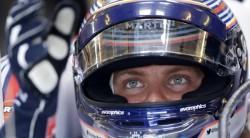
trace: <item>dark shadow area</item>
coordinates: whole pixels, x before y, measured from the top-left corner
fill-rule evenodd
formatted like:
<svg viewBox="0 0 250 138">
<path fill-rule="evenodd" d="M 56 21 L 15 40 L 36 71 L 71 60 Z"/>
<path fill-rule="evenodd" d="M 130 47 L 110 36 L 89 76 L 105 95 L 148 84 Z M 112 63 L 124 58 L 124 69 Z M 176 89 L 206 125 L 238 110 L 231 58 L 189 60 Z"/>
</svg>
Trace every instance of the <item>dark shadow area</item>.
<svg viewBox="0 0 250 138">
<path fill-rule="evenodd" d="M 0 5 L 0 46 L 1 56 L 5 54 L 6 54 L 6 47 L 4 45 L 4 29 L 5 27 L 6 17 L 8 13 L 10 6 L 12 2 L 12 0 L 1 0 Z"/>
</svg>

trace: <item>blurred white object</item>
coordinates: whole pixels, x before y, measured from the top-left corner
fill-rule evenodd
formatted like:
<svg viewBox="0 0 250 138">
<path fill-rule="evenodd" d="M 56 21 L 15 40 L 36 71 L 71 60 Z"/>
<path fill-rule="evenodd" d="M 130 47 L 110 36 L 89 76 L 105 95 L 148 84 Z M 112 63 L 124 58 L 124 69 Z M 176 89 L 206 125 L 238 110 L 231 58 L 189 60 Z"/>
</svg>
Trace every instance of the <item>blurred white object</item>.
<svg viewBox="0 0 250 138">
<path fill-rule="evenodd" d="M 240 25 L 245 36 L 246 42 L 248 46 L 248 53 L 250 53 L 250 24 L 249 26 L 250 20 L 249 16 L 250 12 L 250 0 L 245 0 L 242 2 L 241 2 L 234 0 L 225 0 L 225 1 L 231 9 L 236 17 L 238 21 L 238 22 Z M 248 75 L 248 78 L 250 78 L 250 72 Z M 248 54 L 248 55 L 250 59 L 250 54 Z M 249 66 L 249 70 L 250 68 L 250 64 L 248 64 Z"/>
<path fill-rule="evenodd" d="M 249 26 L 250 20 L 249 16 L 250 12 L 250 0 L 245 0 L 242 2 L 241 2 L 234 0 L 225 0 L 225 1 L 231 9 L 236 17 L 240 25 L 245 36 L 246 42 L 248 46 L 248 55 L 250 59 L 250 24 Z M 247 126 L 250 131 L 250 112 L 248 115 L 248 121 Z M 248 95 L 248 101 L 250 107 L 250 92 Z M 249 62 L 248 67 L 250 70 L 250 64 Z M 248 78 L 250 78 L 250 72 L 248 75 Z"/>
<path fill-rule="evenodd" d="M 249 26 L 250 20 L 249 16 L 250 12 L 250 0 L 245 0 L 244 2 L 240 2 L 235 0 L 225 0 L 225 1 L 231 9 L 236 17 L 239 23 L 242 28 L 243 32 L 245 35 L 247 42 L 248 46 L 250 46 L 250 24 Z"/>
<path fill-rule="evenodd" d="M 3 95 L 2 88 L 1 75 L 1 70 L 0 72 L 0 128 L 3 124 L 4 122 L 4 115 L 3 112 L 4 114 L 3 109 Z M 1 57 L 1 51 L 0 53 L 0 59 Z M 1 65 L 1 60 L 0 62 L 0 67 Z"/>
</svg>

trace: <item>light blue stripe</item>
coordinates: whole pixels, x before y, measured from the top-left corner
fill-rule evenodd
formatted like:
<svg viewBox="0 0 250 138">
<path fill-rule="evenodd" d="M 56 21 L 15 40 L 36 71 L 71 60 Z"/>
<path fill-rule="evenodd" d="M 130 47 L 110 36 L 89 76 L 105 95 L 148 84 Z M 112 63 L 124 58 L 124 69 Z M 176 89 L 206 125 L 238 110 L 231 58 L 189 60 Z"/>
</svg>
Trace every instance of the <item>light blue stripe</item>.
<svg viewBox="0 0 250 138">
<path fill-rule="evenodd" d="M 230 11 L 230 9 L 227 7 L 228 8 L 219 14 L 217 15 L 221 18 L 223 18 L 223 16 L 226 16 Z"/>
<path fill-rule="evenodd" d="M 229 12 L 227 16 L 224 18 L 221 19 L 223 20 L 221 21 L 226 22 L 230 21 L 233 17 L 233 16 L 232 12 Z"/>
<path fill-rule="evenodd" d="M 205 0 L 204 3 L 204 4 L 208 5 L 212 4 L 210 3 L 216 1 L 214 0 Z"/>
<path fill-rule="evenodd" d="M 216 1 L 210 5 L 208 6 L 213 9 L 217 7 L 221 2 L 221 0 L 218 0 Z"/>
</svg>

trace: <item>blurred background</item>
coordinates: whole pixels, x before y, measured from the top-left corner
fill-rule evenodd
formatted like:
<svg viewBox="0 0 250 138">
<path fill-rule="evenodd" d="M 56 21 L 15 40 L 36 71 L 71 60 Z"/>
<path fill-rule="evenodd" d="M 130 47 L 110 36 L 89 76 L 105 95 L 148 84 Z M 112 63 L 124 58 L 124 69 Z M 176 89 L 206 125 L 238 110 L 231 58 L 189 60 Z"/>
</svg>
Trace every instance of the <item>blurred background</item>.
<svg viewBox="0 0 250 138">
<path fill-rule="evenodd" d="M 250 0 L 225 0 L 228 5 L 230 6 L 234 13 L 237 17 L 240 24 L 247 39 L 247 42 L 250 48 L 250 45 L 250 5 Z M 5 55 L 6 53 L 6 47 L 4 47 L 4 33 L 5 19 L 8 12 L 11 4 L 14 0 L 0 0 L 0 50 L 1 56 Z M 50 9 L 49 12 L 52 12 L 53 6 L 56 0 L 45 0 L 46 8 Z"/>
<path fill-rule="evenodd" d="M 4 33 L 5 19 L 7 15 L 8 11 L 13 0 L 1 0 L 0 3 L 0 47 L 1 55 L 5 54 L 6 52 L 6 50 L 3 45 L 4 45 Z"/>
<path fill-rule="evenodd" d="M 250 13 L 250 0 L 225 0 L 225 1 L 231 9 L 237 18 L 238 21 L 242 29 L 242 30 L 245 35 L 248 46 L 249 54 L 250 52 L 250 15 L 249 17 Z M 250 57 L 250 54 L 249 55 Z"/>
<path fill-rule="evenodd" d="M 6 47 L 4 45 L 4 36 L 6 17 L 13 2 L 17 1 L 15 0 L 0 0 L 0 52 L 1 56 L 0 57 L 5 55 L 7 51 Z M 44 10 L 46 15 L 51 15 L 51 11 L 52 12 L 54 8 L 52 7 L 56 4 L 54 3 L 58 0 L 44 0 L 45 2 L 46 7 L 46 11 Z"/>
</svg>

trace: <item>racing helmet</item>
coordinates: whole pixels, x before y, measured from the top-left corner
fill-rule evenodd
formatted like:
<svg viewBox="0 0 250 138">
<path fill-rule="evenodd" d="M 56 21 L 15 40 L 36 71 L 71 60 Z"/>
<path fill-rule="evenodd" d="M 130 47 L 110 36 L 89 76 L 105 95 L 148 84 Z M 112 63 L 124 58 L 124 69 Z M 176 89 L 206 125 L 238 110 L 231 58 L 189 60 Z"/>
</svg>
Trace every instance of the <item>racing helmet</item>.
<svg viewBox="0 0 250 138">
<path fill-rule="evenodd" d="M 245 41 L 241 29 L 232 13 L 226 4 L 220 0 L 132 0 L 95 0 L 93 6 L 83 22 L 79 35 L 75 43 L 74 56 L 74 76 L 76 92 L 76 103 L 83 131 L 83 137 L 118 138 L 136 138 L 195 137 L 218 137 L 218 121 L 224 106 L 238 88 L 246 81 L 247 69 L 247 54 Z M 182 100 L 151 103 L 128 103 L 126 98 L 113 94 L 110 84 L 111 74 L 116 71 L 136 67 L 151 65 L 183 65 L 199 67 L 204 73 L 204 78 L 201 85 L 197 90 L 189 92 L 182 97 Z M 238 99 L 234 112 L 231 116 L 229 128 L 231 137 L 238 137 L 243 130 L 246 120 L 247 109 L 245 95 L 243 99 Z"/>
</svg>

